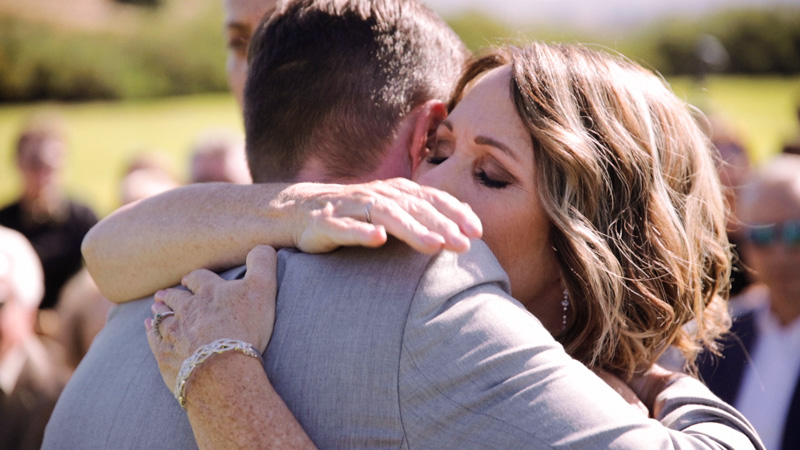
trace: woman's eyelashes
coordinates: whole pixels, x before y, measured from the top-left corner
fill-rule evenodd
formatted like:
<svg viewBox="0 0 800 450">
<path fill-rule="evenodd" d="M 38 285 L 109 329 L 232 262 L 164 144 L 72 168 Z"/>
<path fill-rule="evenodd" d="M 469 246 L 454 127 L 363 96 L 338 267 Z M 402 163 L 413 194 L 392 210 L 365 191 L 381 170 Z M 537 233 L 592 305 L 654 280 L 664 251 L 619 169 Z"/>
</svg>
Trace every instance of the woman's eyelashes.
<svg viewBox="0 0 800 450">
<path fill-rule="evenodd" d="M 475 160 L 474 178 L 481 184 L 489 188 L 496 189 L 502 189 L 507 187 L 516 181 L 516 179 L 488 155 L 484 155 Z M 425 160 L 428 164 L 435 165 L 439 165 L 446 161 L 453 153 L 453 145 L 447 140 L 437 139 L 428 146 Z"/>
<path fill-rule="evenodd" d="M 485 155 L 476 161 L 474 175 L 478 182 L 489 188 L 496 189 L 502 189 L 517 181 L 501 164 L 489 155 Z"/>
<path fill-rule="evenodd" d="M 495 179 L 491 177 L 483 170 L 479 169 L 475 175 L 479 182 L 487 187 L 495 189 L 501 189 L 507 187 L 512 183 L 509 181 L 504 181 Z"/>
</svg>

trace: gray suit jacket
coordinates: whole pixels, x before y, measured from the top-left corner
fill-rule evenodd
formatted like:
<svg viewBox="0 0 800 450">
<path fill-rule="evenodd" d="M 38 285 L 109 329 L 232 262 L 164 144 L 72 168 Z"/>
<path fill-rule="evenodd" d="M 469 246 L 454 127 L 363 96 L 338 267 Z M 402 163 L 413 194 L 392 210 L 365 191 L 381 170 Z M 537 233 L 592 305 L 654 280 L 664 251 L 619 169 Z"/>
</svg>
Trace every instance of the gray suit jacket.
<svg viewBox="0 0 800 450">
<path fill-rule="evenodd" d="M 322 255 L 308 255 L 286 250 L 279 252 L 277 318 L 273 337 L 266 354 L 265 368 L 272 383 L 315 443 L 322 448 L 496 448 L 669 448 L 673 447 L 748 448 L 759 440 L 742 416 L 714 397 L 700 384 L 687 379 L 670 387 L 662 421 L 673 428 L 668 430 L 656 421 L 643 419 L 581 364 L 571 360 L 538 321 L 509 296 L 506 276 L 483 243 L 474 241 L 472 251 L 459 256 L 446 251 L 434 257 L 419 254 L 396 241 L 379 250 L 353 248 Z M 164 386 L 146 342 L 143 325 L 151 298 L 118 306 L 66 388 L 48 426 L 44 448 L 189 448 L 195 446 L 186 416 Z"/>
</svg>

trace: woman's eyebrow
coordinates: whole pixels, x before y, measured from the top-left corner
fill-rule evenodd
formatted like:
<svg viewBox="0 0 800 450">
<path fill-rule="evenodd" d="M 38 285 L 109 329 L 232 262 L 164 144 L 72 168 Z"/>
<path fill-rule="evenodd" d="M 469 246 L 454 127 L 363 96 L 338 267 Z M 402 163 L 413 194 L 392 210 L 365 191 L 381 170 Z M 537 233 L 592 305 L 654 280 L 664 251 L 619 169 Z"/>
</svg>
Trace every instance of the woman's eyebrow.
<svg viewBox="0 0 800 450">
<path fill-rule="evenodd" d="M 453 130 L 453 126 L 451 122 L 448 120 L 446 119 L 441 122 L 441 125 L 445 126 L 446 128 L 452 132 Z"/>
<path fill-rule="evenodd" d="M 486 145 L 494 147 L 500 150 L 519 163 L 519 159 L 516 154 L 512 151 L 510 147 L 492 138 L 484 136 L 477 136 L 475 139 L 475 143 L 479 145 Z"/>
</svg>

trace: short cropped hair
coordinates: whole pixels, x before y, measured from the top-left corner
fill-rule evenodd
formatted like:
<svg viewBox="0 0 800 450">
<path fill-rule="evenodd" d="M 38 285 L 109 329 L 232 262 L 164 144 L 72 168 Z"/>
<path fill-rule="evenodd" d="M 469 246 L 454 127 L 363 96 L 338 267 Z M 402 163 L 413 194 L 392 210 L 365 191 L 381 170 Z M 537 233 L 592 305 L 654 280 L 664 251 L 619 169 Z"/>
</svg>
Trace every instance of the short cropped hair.
<svg viewBox="0 0 800 450">
<path fill-rule="evenodd" d="M 61 117 L 49 112 L 44 112 L 35 115 L 28 119 L 28 120 L 20 131 L 16 141 L 16 150 L 15 157 L 19 158 L 22 153 L 32 148 L 38 148 L 44 141 L 57 141 L 66 142 L 66 132 Z"/>
<path fill-rule="evenodd" d="M 759 218 L 753 217 L 753 208 L 757 202 L 767 198 L 764 193 L 768 193 L 773 197 L 771 201 L 780 202 L 785 207 L 794 210 L 800 201 L 800 155 L 784 153 L 779 154 L 755 171 L 747 182 L 743 184 L 738 200 L 738 209 L 742 221 L 748 224 Z M 785 197 L 776 197 L 774 193 L 786 193 Z"/>
<path fill-rule="evenodd" d="M 417 106 L 431 99 L 448 99 L 468 54 L 455 33 L 433 12 L 415 0 L 296 0 L 283 3 L 254 33 L 249 52 L 249 71 L 244 101 L 247 156 L 254 182 L 292 181 L 310 158 L 318 158 L 324 168 L 326 178 L 349 178 L 367 173 L 377 168 L 383 151 L 395 136 L 402 118 Z"/>
</svg>

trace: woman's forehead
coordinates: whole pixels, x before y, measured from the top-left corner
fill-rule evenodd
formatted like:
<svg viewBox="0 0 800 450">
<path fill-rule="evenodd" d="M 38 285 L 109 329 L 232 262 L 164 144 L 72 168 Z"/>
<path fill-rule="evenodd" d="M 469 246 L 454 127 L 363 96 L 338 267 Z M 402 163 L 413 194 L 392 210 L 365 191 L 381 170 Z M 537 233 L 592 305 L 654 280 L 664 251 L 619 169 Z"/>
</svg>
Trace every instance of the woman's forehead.
<svg viewBox="0 0 800 450">
<path fill-rule="evenodd" d="M 512 97 L 510 85 L 511 79 L 511 66 L 503 66 L 498 68 L 488 71 L 477 79 L 465 92 L 464 96 L 451 113 L 448 120 L 456 129 L 460 126 L 467 128 L 475 135 L 484 135 L 503 142 L 510 147 L 524 152 L 531 144 L 530 136 L 517 111 Z"/>
</svg>

